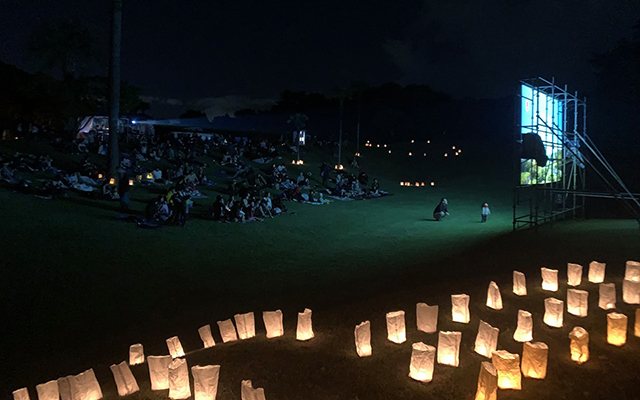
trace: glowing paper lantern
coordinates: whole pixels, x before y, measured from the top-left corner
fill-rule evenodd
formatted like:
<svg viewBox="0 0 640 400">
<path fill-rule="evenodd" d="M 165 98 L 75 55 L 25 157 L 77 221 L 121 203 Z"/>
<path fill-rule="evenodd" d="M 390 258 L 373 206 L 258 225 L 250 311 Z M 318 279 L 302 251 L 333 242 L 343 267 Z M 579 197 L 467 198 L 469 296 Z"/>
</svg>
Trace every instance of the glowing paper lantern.
<svg viewBox="0 0 640 400">
<path fill-rule="evenodd" d="M 283 336 L 284 332 L 283 323 L 283 316 L 281 310 L 274 311 L 267 311 L 263 312 L 263 320 L 265 325 L 267 338 L 273 338 Z"/>
<path fill-rule="evenodd" d="M 604 282 L 606 265 L 607 264 L 594 261 L 592 261 L 589 266 L 588 278 L 589 282 L 596 283 L 600 283 Z"/>
<path fill-rule="evenodd" d="M 255 320 L 253 312 L 249 312 L 244 314 L 237 314 L 234 316 L 238 337 L 242 340 L 244 340 L 255 337 Z"/>
<path fill-rule="evenodd" d="M 149 368 L 149 373 L 151 385 L 151 390 L 164 390 L 169 388 L 169 382 L 168 367 L 172 360 L 171 355 L 166 355 L 164 356 L 148 356 L 147 361 Z"/>
<path fill-rule="evenodd" d="M 581 284 L 583 272 L 583 268 L 581 265 L 573 263 L 568 263 L 567 267 L 567 271 L 568 285 L 571 286 L 578 286 Z"/>
<path fill-rule="evenodd" d="M 173 358 L 176 358 L 184 356 L 185 354 L 180 341 L 178 337 L 176 336 L 166 339 L 167 346 L 170 354 Z"/>
<path fill-rule="evenodd" d="M 217 396 L 218 384 L 219 379 L 220 365 L 209 365 L 205 366 L 193 366 L 191 369 L 194 382 L 194 400 L 215 400 Z"/>
<path fill-rule="evenodd" d="M 558 290 L 558 270 L 550 269 L 542 267 L 541 269 L 542 283 L 542 289 L 548 291 L 552 291 L 554 292 Z"/>
<path fill-rule="evenodd" d="M 127 363 L 124 361 L 119 364 L 115 365 L 111 365 L 110 368 L 115 380 L 119 396 L 126 396 L 139 391 L 139 387 Z"/>
<path fill-rule="evenodd" d="M 569 334 L 570 342 L 571 360 L 581 364 L 589 360 L 589 333 L 583 328 L 578 326 L 573 328 Z"/>
<path fill-rule="evenodd" d="M 201 327 L 198 330 L 199 335 L 203 343 L 204 348 L 209 348 L 215 346 L 215 341 L 212 336 L 212 333 L 211 328 L 209 324 L 206 325 Z"/>
<path fill-rule="evenodd" d="M 497 370 L 493 364 L 489 362 L 481 362 L 480 372 L 478 378 L 478 383 L 475 400 L 497 400 L 497 391 L 498 387 L 497 382 Z"/>
<path fill-rule="evenodd" d="M 506 389 L 521 390 L 521 379 L 520 360 L 520 356 L 517 354 L 510 353 L 504 350 L 493 351 L 492 362 L 496 368 L 498 373 L 498 387 L 501 389 Z"/>
<path fill-rule="evenodd" d="M 22 388 L 12 392 L 13 398 L 13 400 L 30 400 L 29 394 L 27 388 Z"/>
<path fill-rule="evenodd" d="M 59 400 L 60 397 L 58 388 L 58 384 L 56 380 L 53 380 L 42 384 L 36 385 L 36 389 L 38 400 Z"/>
<path fill-rule="evenodd" d="M 607 343 L 617 346 L 623 346 L 626 342 L 628 319 L 626 315 L 619 313 L 612 312 L 607 315 Z"/>
<path fill-rule="evenodd" d="M 627 279 L 625 279 L 622 286 L 623 288 L 623 301 L 628 304 L 640 304 L 640 282 Z"/>
<path fill-rule="evenodd" d="M 58 388 L 61 400 L 72 400 L 73 398 L 71 387 L 72 384 L 75 379 L 73 375 L 68 376 L 57 379 Z M 75 383 L 74 386 L 75 388 Z"/>
<path fill-rule="evenodd" d="M 640 337 L 640 308 L 638 308 L 636 309 L 635 318 L 634 333 L 636 337 Z"/>
<path fill-rule="evenodd" d="M 296 339 L 300 341 L 305 341 L 314 338 L 314 334 L 312 324 L 312 310 L 305 308 L 302 313 L 298 313 L 298 317 L 296 335 Z"/>
<path fill-rule="evenodd" d="M 437 360 L 439 364 L 447 365 L 457 367 L 459 364 L 459 352 L 462 333 L 454 331 L 440 331 L 438 337 Z"/>
<path fill-rule="evenodd" d="M 412 345 L 412 350 L 409 375 L 412 379 L 423 382 L 430 382 L 433 377 L 435 354 L 436 350 L 435 347 L 427 345 L 421 342 L 417 342 Z"/>
<path fill-rule="evenodd" d="M 130 346 L 129 353 L 129 364 L 132 365 L 136 365 L 144 363 L 145 359 L 144 354 L 143 344 L 134 344 Z"/>
<path fill-rule="evenodd" d="M 537 379 L 545 379 L 547 370 L 548 356 L 548 347 L 545 343 L 539 342 L 526 342 L 523 346 L 523 352 L 521 368 L 522 368 L 522 373 L 525 377 Z"/>
<path fill-rule="evenodd" d="M 587 291 L 574 289 L 567 289 L 567 313 L 580 317 L 586 317 L 588 314 L 588 297 L 589 293 Z"/>
<path fill-rule="evenodd" d="M 452 307 L 452 318 L 453 322 L 469 323 L 470 319 L 469 306 L 469 302 L 470 300 L 469 295 L 463 294 L 457 295 L 451 295 Z"/>
<path fill-rule="evenodd" d="M 229 319 L 217 322 L 223 342 L 225 343 L 238 340 L 235 327 L 234 328 L 233 322 Z"/>
<path fill-rule="evenodd" d="M 533 326 L 532 317 L 531 313 L 523 310 L 518 310 L 517 324 L 517 328 L 513 336 L 514 340 L 520 342 L 527 342 L 532 340 L 532 334 Z"/>
<path fill-rule="evenodd" d="M 501 294 L 498 285 L 493 281 L 491 281 L 488 290 L 487 297 L 487 301 L 486 303 L 487 307 L 497 310 L 501 310 L 503 307 Z"/>
<path fill-rule="evenodd" d="M 605 310 L 614 309 L 616 306 L 616 291 L 614 283 L 610 283 L 604 284 L 604 283 L 599 285 L 599 302 L 598 306 Z"/>
<path fill-rule="evenodd" d="M 640 262 L 634 261 L 628 260 L 630 261 L 626 261 L 625 278 L 626 279 L 636 282 L 640 282 Z"/>
<path fill-rule="evenodd" d="M 70 377 L 68 381 L 70 385 L 71 396 L 72 400 L 97 400 L 102 399 L 103 395 L 93 369 L 90 369 L 77 375 Z"/>
<path fill-rule="evenodd" d="M 476 338 L 474 351 L 479 354 L 488 358 L 492 358 L 492 352 L 496 350 L 498 341 L 499 329 L 491 326 L 491 325 L 481 320 L 479 324 L 478 332 Z"/>
<path fill-rule="evenodd" d="M 185 399 L 191 396 L 191 392 L 189 378 L 189 372 L 186 360 L 182 358 L 176 358 L 168 365 L 169 389 L 169 399 Z"/>
<path fill-rule="evenodd" d="M 355 339 L 356 350 L 359 357 L 369 357 L 372 353 L 371 340 L 371 336 L 370 321 L 365 321 L 360 324 L 356 326 L 354 333 Z"/>
<path fill-rule="evenodd" d="M 555 327 L 560 328 L 563 324 L 563 311 L 564 305 L 563 301 L 553 298 L 548 298 L 544 300 L 545 308 L 545 313 L 543 319 L 544 323 L 551 327 Z"/>
<path fill-rule="evenodd" d="M 437 331 L 438 313 L 438 305 L 430 306 L 424 303 L 417 303 L 416 307 L 417 325 L 417 329 L 426 333 L 434 333 Z"/>
<path fill-rule="evenodd" d="M 405 315 L 405 311 L 397 311 L 393 312 L 386 313 L 387 330 L 388 334 L 388 340 L 392 342 L 400 344 L 405 342 L 406 340 Z"/>
<path fill-rule="evenodd" d="M 243 380 L 241 384 L 241 400 L 266 400 L 263 388 L 253 388 L 251 380 Z"/>
<path fill-rule="evenodd" d="M 517 271 L 513 271 L 513 293 L 519 296 L 527 296 L 526 278 L 524 274 L 524 273 Z"/>
</svg>

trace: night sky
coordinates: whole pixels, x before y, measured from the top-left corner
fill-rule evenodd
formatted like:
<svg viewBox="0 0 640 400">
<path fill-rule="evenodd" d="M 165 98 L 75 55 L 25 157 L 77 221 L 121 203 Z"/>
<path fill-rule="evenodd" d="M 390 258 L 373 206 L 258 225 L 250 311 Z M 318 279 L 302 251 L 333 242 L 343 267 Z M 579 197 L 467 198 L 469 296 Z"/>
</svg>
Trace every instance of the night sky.
<svg viewBox="0 0 640 400">
<path fill-rule="evenodd" d="M 155 108 L 162 103 L 182 107 L 218 109 L 259 106 L 286 89 L 331 93 L 334 87 L 358 80 L 374 85 L 386 82 L 427 84 L 458 97 L 468 96 L 492 98 L 511 94 L 518 79 L 534 76 L 555 77 L 575 90 L 589 91 L 593 81 L 593 70 L 588 61 L 591 54 L 611 48 L 622 38 L 631 36 L 634 24 L 640 20 L 640 0 L 520 0 L 368 1 L 354 0 L 254 1 L 242 0 L 138 1 L 124 0 L 123 19 L 123 78 L 141 87 Z M 26 43 L 30 33 L 48 19 L 66 17 L 81 21 L 93 30 L 106 52 L 109 26 L 109 0 L 3 0 L 0 4 L 0 60 L 32 71 L 33 67 L 25 56 Z"/>
</svg>

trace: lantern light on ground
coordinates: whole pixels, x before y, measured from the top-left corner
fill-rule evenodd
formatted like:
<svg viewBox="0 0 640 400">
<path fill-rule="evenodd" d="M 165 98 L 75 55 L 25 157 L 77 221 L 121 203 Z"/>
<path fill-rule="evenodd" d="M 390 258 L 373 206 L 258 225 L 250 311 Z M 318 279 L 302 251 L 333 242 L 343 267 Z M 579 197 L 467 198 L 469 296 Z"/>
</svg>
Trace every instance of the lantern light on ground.
<svg viewBox="0 0 640 400">
<path fill-rule="evenodd" d="M 637 308 L 635 314 L 634 334 L 636 337 L 640 337 L 640 308 Z"/>
<path fill-rule="evenodd" d="M 513 293 L 517 295 L 518 296 L 527 296 L 526 278 L 524 274 L 524 273 L 517 271 L 513 271 Z"/>
<path fill-rule="evenodd" d="M 545 343 L 539 342 L 525 342 L 523 346 L 522 365 L 521 363 L 522 373 L 525 377 L 537 379 L 545 379 L 547 370 L 548 356 L 548 347 Z"/>
<path fill-rule="evenodd" d="M 188 365 L 185 359 L 181 358 L 176 358 L 168 365 L 169 389 L 169 398 L 175 400 L 185 399 L 191 396 Z"/>
<path fill-rule="evenodd" d="M 439 305 L 430 306 L 425 303 L 416 303 L 416 309 L 417 329 L 420 331 L 431 334 L 437 332 L 438 314 Z"/>
<path fill-rule="evenodd" d="M 612 312 L 612 313 L 607 314 L 607 343 L 617 346 L 622 346 L 626 343 L 627 331 L 628 319 L 626 315 L 619 313 Z"/>
<path fill-rule="evenodd" d="M 640 281 L 635 281 L 628 279 L 624 279 L 622 287 L 623 295 L 623 300 L 625 303 L 635 305 L 640 304 Z"/>
<path fill-rule="evenodd" d="M 580 317 L 586 317 L 588 314 L 588 298 L 589 292 L 583 290 L 571 289 L 567 289 L 567 313 Z"/>
<path fill-rule="evenodd" d="M 507 350 L 499 350 L 492 353 L 492 364 L 496 367 L 498 374 L 498 387 L 501 389 L 506 389 L 521 390 L 521 381 L 520 358 L 518 354 L 509 353 Z"/>
<path fill-rule="evenodd" d="M 220 331 L 221 337 L 224 343 L 230 342 L 238 340 L 235 327 L 230 319 L 225 320 L 217 322 Z"/>
<path fill-rule="evenodd" d="M 167 346 L 170 354 L 172 358 L 176 358 L 184 356 L 185 354 L 180 341 L 178 337 L 176 336 L 166 339 Z"/>
<path fill-rule="evenodd" d="M 530 312 L 522 310 L 518 310 L 517 323 L 517 327 L 514 333 L 513 337 L 515 341 L 522 342 L 527 342 L 533 340 L 532 333 L 533 329 L 533 325 L 532 316 Z"/>
<path fill-rule="evenodd" d="M 198 329 L 198 332 L 200 337 L 203 342 L 203 346 L 206 350 L 206 348 L 210 348 L 215 346 L 215 341 L 212 336 L 211 326 L 208 324 L 204 326 L 203 326 Z"/>
<path fill-rule="evenodd" d="M 129 353 L 129 364 L 132 365 L 136 365 L 141 364 L 145 362 L 145 359 L 143 345 L 138 343 L 139 344 L 134 344 L 130 346 Z"/>
<path fill-rule="evenodd" d="M 589 360 L 589 334 L 583 327 L 575 326 L 569 334 L 570 344 L 571 360 L 581 364 Z"/>
<path fill-rule="evenodd" d="M 314 338 L 314 335 L 312 323 L 312 310 L 305 308 L 303 312 L 298 314 L 297 326 L 296 335 L 296 339 L 300 341 L 305 341 Z"/>
<path fill-rule="evenodd" d="M 499 333 L 499 329 L 491 326 L 491 325 L 481 320 L 479 323 L 478 331 L 475 342 L 474 351 L 479 354 L 488 358 L 492 358 L 492 352 L 496 350 L 497 346 Z"/>
<path fill-rule="evenodd" d="M 437 362 L 440 364 L 456 367 L 459 365 L 459 355 L 462 333 L 455 331 L 440 331 L 438 337 L 437 358 Z"/>
<path fill-rule="evenodd" d="M 542 289 L 548 291 L 554 292 L 558 290 L 558 270 L 550 269 L 542 267 L 541 269 L 542 283 Z"/>
<path fill-rule="evenodd" d="M 98 179 L 103 179 L 103 174 L 98 174 Z"/>
<path fill-rule="evenodd" d="M 354 331 L 355 341 L 356 350 L 359 357 L 366 357 L 371 356 L 372 352 L 371 341 L 371 336 L 370 321 L 365 321 L 360 324 L 356 326 Z"/>
<path fill-rule="evenodd" d="M 469 302 L 470 300 L 469 295 L 463 294 L 460 294 L 451 296 L 452 306 L 452 318 L 453 322 L 469 323 L 470 319 L 469 306 Z"/>
<path fill-rule="evenodd" d="M 583 272 L 583 268 L 581 265 L 573 263 L 568 263 L 567 268 L 567 278 L 569 286 L 578 286 L 581 284 Z"/>
<path fill-rule="evenodd" d="M 284 335 L 283 320 L 283 315 L 281 310 L 274 311 L 263 311 L 263 320 L 265 325 L 266 331 L 266 338 L 272 338 L 279 337 Z"/>
<path fill-rule="evenodd" d="M 115 185 L 115 180 L 114 178 L 110 178 L 109 183 L 111 185 Z"/>
<path fill-rule="evenodd" d="M 626 279 L 636 282 L 640 282 L 640 262 L 636 261 L 628 260 L 629 261 L 626 261 L 625 276 L 625 280 Z"/>
<path fill-rule="evenodd" d="M 131 178 L 129 181 L 129 186 L 133 186 L 134 184 L 134 182 Z"/>
<path fill-rule="evenodd" d="M 192 366 L 191 371 L 193 376 L 194 386 L 194 400 L 215 400 L 217 396 L 219 377 L 220 369 L 220 365 L 208 365 L 206 366 Z"/>
<path fill-rule="evenodd" d="M 13 398 L 13 400 L 30 400 L 29 394 L 27 388 L 22 388 L 12 392 Z"/>
<path fill-rule="evenodd" d="M 501 310 L 503 307 L 501 294 L 498 285 L 493 281 L 491 281 L 488 288 L 487 297 L 487 301 L 486 303 L 487 307 L 497 310 Z"/>
<path fill-rule="evenodd" d="M 543 319 L 544 323 L 551 327 L 561 328 L 563 324 L 563 316 L 564 302 L 560 300 L 553 298 L 548 298 L 544 300 L 545 310 L 544 318 Z"/>
<path fill-rule="evenodd" d="M 602 263 L 594 261 L 592 261 L 589 266 L 588 277 L 589 282 L 596 283 L 603 283 L 605 277 L 606 263 Z"/>
<path fill-rule="evenodd" d="M 432 346 L 427 345 L 421 342 L 412 343 L 412 350 L 409 375 L 412 379 L 423 382 L 430 382 L 433 378 L 434 365 L 436 349 Z"/>
<path fill-rule="evenodd" d="M 118 395 L 122 397 L 132 394 L 139 391 L 139 387 L 136 380 L 131 371 L 128 364 L 124 361 L 119 364 L 115 365 L 111 365 L 110 368 L 117 386 Z"/>
<path fill-rule="evenodd" d="M 241 400 L 266 400 L 265 394 L 263 388 L 253 388 L 251 380 L 243 380 L 241 383 Z"/>
<path fill-rule="evenodd" d="M 615 309 L 616 307 L 616 291 L 614 283 L 603 283 L 599 285 L 599 300 L 598 304 L 599 308 L 606 310 Z"/>
<path fill-rule="evenodd" d="M 58 384 L 56 380 L 52 380 L 45 383 L 36 385 L 36 389 L 38 400 L 59 400 L 60 396 L 59 393 Z"/>
<path fill-rule="evenodd" d="M 475 400 L 497 400 L 497 391 L 498 387 L 497 382 L 498 379 L 497 374 L 497 370 L 493 364 L 489 362 L 483 361 L 481 363 Z"/>
<path fill-rule="evenodd" d="M 387 313 L 386 315 L 387 331 L 388 335 L 387 337 L 389 341 L 399 344 L 404 343 L 406 340 L 405 315 L 405 311 L 399 310 L 401 311 L 396 311 Z"/>
<path fill-rule="evenodd" d="M 242 314 L 235 314 L 234 318 L 239 339 L 244 340 L 249 339 L 255 337 L 255 320 L 253 312 L 249 312 Z"/>
<path fill-rule="evenodd" d="M 169 388 L 168 367 L 172 360 L 171 355 L 166 355 L 164 356 L 151 356 L 147 357 L 147 361 L 149 369 L 149 373 L 151 385 L 151 390 L 165 390 Z"/>
</svg>

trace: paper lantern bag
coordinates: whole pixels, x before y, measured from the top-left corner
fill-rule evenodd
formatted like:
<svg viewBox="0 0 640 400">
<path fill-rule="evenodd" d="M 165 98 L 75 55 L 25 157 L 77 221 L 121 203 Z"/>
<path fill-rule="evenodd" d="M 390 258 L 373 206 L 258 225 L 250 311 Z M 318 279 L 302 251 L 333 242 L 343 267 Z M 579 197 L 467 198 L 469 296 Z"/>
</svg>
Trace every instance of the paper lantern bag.
<svg viewBox="0 0 640 400">
<path fill-rule="evenodd" d="M 264 390 L 263 388 L 253 388 L 251 380 L 243 380 L 241 383 L 241 400 L 266 400 Z"/>
<path fill-rule="evenodd" d="M 560 300 L 553 298 L 548 298 L 544 300 L 545 309 L 545 313 L 543 319 L 544 323 L 551 327 L 561 328 L 563 324 L 563 316 L 564 302 Z"/>
<path fill-rule="evenodd" d="M 166 339 L 167 346 L 170 354 L 173 358 L 181 357 L 185 355 L 185 354 L 180 341 L 178 337 L 176 336 Z"/>
<path fill-rule="evenodd" d="M 132 365 L 136 365 L 144 363 L 145 359 L 143 345 L 141 344 L 134 344 L 130 346 L 129 353 L 129 364 Z"/>
<path fill-rule="evenodd" d="M 430 306 L 425 303 L 417 303 L 416 306 L 417 330 L 427 333 L 434 333 L 437 331 L 438 315 L 438 305 Z"/>
<path fill-rule="evenodd" d="M 521 390 L 521 381 L 520 358 L 519 354 L 513 354 L 503 350 L 500 350 L 493 352 L 492 361 L 498 372 L 498 387 L 501 389 L 506 389 Z"/>
<path fill-rule="evenodd" d="M 469 302 L 470 300 L 469 295 L 463 294 L 460 294 L 451 296 L 452 308 L 452 320 L 455 322 L 465 323 L 469 323 L 470 319 L 469 306 Z"/>
<path fill-rule="evenodd" d="M 205 366 L 194 366 L 191 368 L 194 384 L 194 400 L 215 400 L 217 396 L 219 377 L 220 369 L 220 365 L 209 365 Z"/>
<path fill-rule="evenodd" d="M 27 388 L 22 388 L 12 392 L 13 398 L 13 400 L 30 400 L 29 394 Z"/>
<path fill-rule="evenodd" d="M 244 340 L 255 337 L 255 320 L 253 312 L 250 312 L 242 314 L 236 314 L 234 317 L 236 325 L 238 336 L 241 340 Z"/>
<path fill-rule="evenodd" d="M 640 282 L 640 262 L 636 261 L 634 261 L 628 260 L 630 261 L 626 261 L 625 278 L 626 279 L 636 282 Z"/>
<path fill-rule="evenodd" d="M 298 313 L 298 317 L 296 335 L 296 339 L 300 341 L 305 341 L 314 338 L 314 335 L 312 323 L 312 310 L 305 308 L 302 313 Z"/>
<path fill-rule="evenodd" d="M 234 328 L 233 322 L 229 319 L 217 322 L 220 332 L 223 343 L 225 343 L 238 340 L 235 327 Z"/>
<path fill-rule="evenodd" d="M 52 380 L 45 383 L 36 385 L 36 389 L 38 400 L 59 400 L 60 395 L 59 394 L 58 385 L 56 380 Z"/>
<path fill-rule="evenodd" d="M 397 311 L 393 312 L 386 313 L 387 333 L 388 333 L 387 337 L 389 341 L 400 344 L 405 342 L 406 340 L 405 315 L 405 311 Z"/>
<path fill-rule="evenodd" d="M 517 271 L 513 271 L 513 293 L 519 296 L 527 296 L 526 278 L 524 273 Z"/>
<path fill-rule="evenodd" d="M 498 285 L 493 281 L 491 281 L 488 288 L 487 297 L 487 301 L 486 303 L 487 307 L 497 310 L 502 310 L 503 306 L 501 294 Z"/>
<path fill-rule="evenodd" d="M 626 315 L 619 313 L 612 312 L 607 315 L 607 343 L 617 346 L 623 346 L 626 342 L 628 319 Z"/>
<path fill-rule="evenodd" d="M 281 310 L 274 311 L 267 311 L 263 312 L 263 320 L 265 325 L 267 338 L 273 338 L 283 336 L 284 332 L 283 323 L 283 315 Z"/>
<path fill-rule="evenodd" d="M 170 354 L 165 356 L 151 356 L 147 357 L 147 361 L 149 369 L 149 373 L 151 385 L 151 390 L 164 390 L 169 389 L 169 376 L 168 367 L 172 360 Z"/>
<path fill-rule="evenodd" d="M 359 357 L 366 357 L 372 355 L 371 338 L 370 321 L 365 321 L 360 324 L 356 326 L 354 333 L 355 339 L 356 350 Z"/>
<path fill-rule="evenodd" d="M 567 280 L 569 286 L 578 286 L 581 284 L 583 272 L 583 266 L 578 264 L 572 263 L 568 263 L 567 268 Z"/>
<path fill-rule="evenodd" d="M 635 314 L 634 334 L 636 337 L 640 337 L 640 308 L 637 308 Z"/>
<path fill-rule="evenodd" d="M 570 345 L 571 359 L 579 364 L 586 362 L 589 358 L 589 335 L 587 331 L 583 328 L 578 326 L 573 328 L 569 335 L 570 341 Z"/>
<path fill-rule="evenodd" d="M 496 350 L 497 346 L 499 333 L 499 329 L 493 327 L 489 324 L 481 320 L 479 326 L 475 342 L 475 346 L 474 351 L 479 354 L 488 358 L 492 358 L 492 352 Z"/>
<path fill-rule="evenodd" d="M 534 338 L 532 336 L 533 324 L 532 317 L 531 313 L 523 310 L 518 310 L 517 323 L 517 327 L 515 332 L 513 336 L 515 341 L 521 342 L 525 342 L 530 341 Z"/>
<path fill-rule="evenodd" d="M 640 281 L 634 281 L 626 278 L 623 282 L 623 300 L 625 303 L 635 305 L 640 304 Z"/>
<path fill-rule="evenodd" d="M 478 378 L 478 382 L 475 400 L 497 400 L 497 391 L 498 387 L 497 382 L 498 379 L 497 374 L 497 370 L 493 364 L 485 361 L 481 363 L 480 372 Z"/>
<path fill-rule="evenodd" d="M 558 270 L 550 269 L 542 267 L 541 269 L 542 285 L 542 289 L 548 291 L 552 291 L 554 292 L 558 290 Z"/>
<path fill-rule="evenodd" d="M 589 292 L 583 290 L 571 289 L 567 289 L 567 313 L 580 317 L 586 317 L 588 314 L 588 298 Z"/>
<path fill-rule="evenodd" d="M 417 342 L 412 345 L 412 351 L 410 365 L 410 371 L 409 376 L 413 379 L 423 382 L 431 382 L 433 376 L 436 349 L 432 346 L 427 345 L 421 342 Z"/>
<path fill-rule="evenodd" d="M 215 346 L 215 341 L 212 335 L 211 327 L 208 323 L 207 325 L 203 326 L 198 329 L 198 332 L 200 337 L 203 342 L 203 346 L 206 350 L 206 348 L 210 348 Z"/>
<path fill-rule="evenodd" d="M 440 331 L 438 336 L 437 359 L 437 363 L 457 367 L 459 364 L 459 355 L 462 332 Z"/>
<path fill-rule="evenodd" d="M 548 347 L 545 343 L 539 342 L 526 342 L 523 346 L 523 352 L 521 368 L 522 368 L 522 374 L 526 377 L 537 379 L 543 379 L 546 377 L 548 357 Z"/>
<path fill-rule="evenodd" d="M 110 368 L 115 380 L 119 396 L 123 397 L 139 391 L 139 387 L 136 380 L 131 371 L 128 364 L 124 361 L 119 364 L 115 365 L 111 365 Z"/>
<path fill-rule="evenodd" d="M 615 309 L 616 307 L 616 291 L 614 283 L 603 283 L 599 285 L 599 302 L 598 304 L 599 308 L 606 310 Z"/>
<path fill-rule="evenodd" d="M 191 396 L 188 365 L 185 359 L 181 358 L 174 358 L 168 367 L 169 385 L 169 398 L 174 400 L 179 399 L 185 399 Z"/>
<path fill-rule="evenodd" d="M 606 266 L 607 264 L 594 261 L 592 261 L 589 266 L 588 277 L 589 282 L 596 283 L 600 283 L 604 282 Z"/>
</svg>

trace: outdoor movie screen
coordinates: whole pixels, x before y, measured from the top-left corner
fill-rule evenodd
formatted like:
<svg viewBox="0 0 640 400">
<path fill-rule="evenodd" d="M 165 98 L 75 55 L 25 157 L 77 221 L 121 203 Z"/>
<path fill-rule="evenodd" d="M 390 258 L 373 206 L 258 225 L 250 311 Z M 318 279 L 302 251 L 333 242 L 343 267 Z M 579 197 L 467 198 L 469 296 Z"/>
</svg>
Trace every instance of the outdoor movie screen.
<svg viewBox="0 0 640 400">
<path fill-rule="evenodd" d="M 543 143 L 548 160 L 546 165 L 542 167 L 533 159 L 521 159 L 521 185 L 545 184 L 560 181 L 562 177 L 562 169 L 563 147 L 562 143 L 564 114 L 562 102 L 554 98 L 543 91 L 523 83 L 521 87 L 521 134 L 537 134 Z"/>
</svg>

